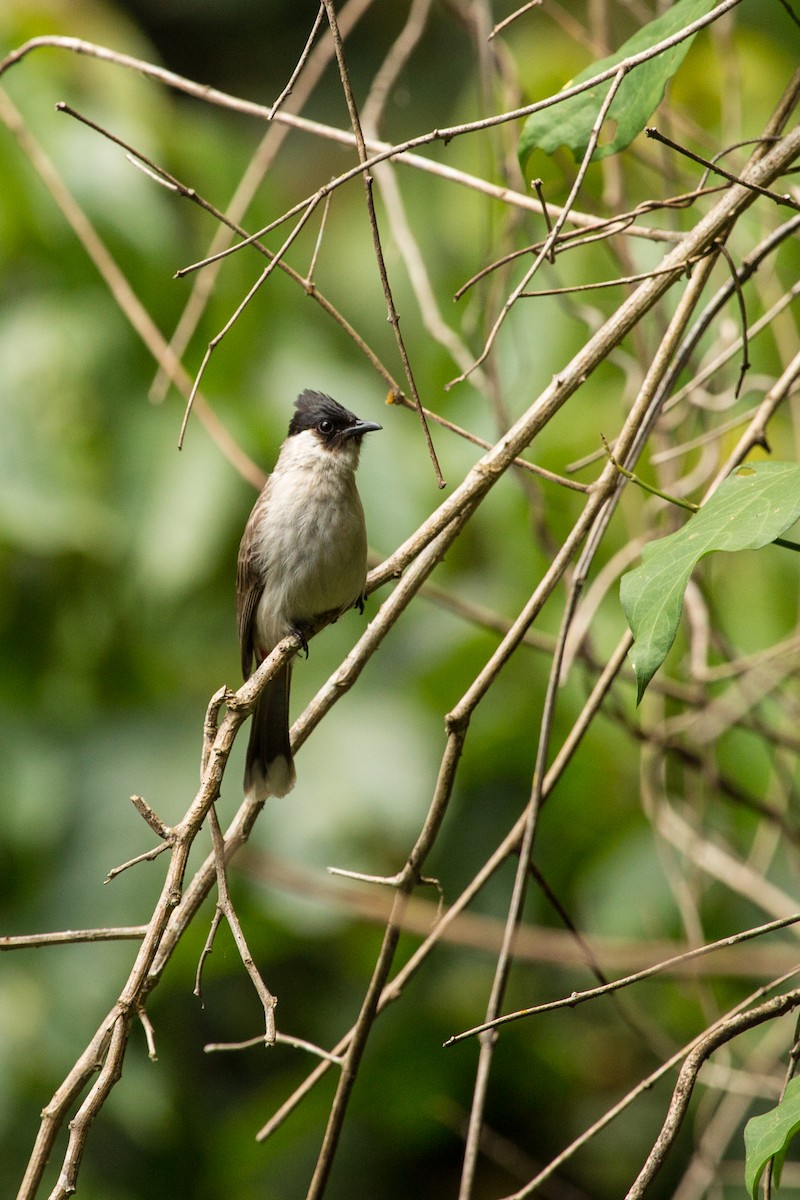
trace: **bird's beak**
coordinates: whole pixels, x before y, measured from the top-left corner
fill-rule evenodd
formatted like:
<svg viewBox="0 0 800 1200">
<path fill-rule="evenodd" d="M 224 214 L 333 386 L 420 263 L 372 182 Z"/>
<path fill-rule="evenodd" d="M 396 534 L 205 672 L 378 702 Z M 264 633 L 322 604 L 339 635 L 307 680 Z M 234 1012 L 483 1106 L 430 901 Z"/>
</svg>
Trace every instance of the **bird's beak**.
<svg viewBox="0 0 800 1200">
<path fill-rule="evenodd" d="M 360 437 L 369 432 L 382 430 L 382 426 L 380 424 L 373 422 L 358 420 L 355 424 L 349 427 L 345 432 L 346 438 Z"/>
</svg>

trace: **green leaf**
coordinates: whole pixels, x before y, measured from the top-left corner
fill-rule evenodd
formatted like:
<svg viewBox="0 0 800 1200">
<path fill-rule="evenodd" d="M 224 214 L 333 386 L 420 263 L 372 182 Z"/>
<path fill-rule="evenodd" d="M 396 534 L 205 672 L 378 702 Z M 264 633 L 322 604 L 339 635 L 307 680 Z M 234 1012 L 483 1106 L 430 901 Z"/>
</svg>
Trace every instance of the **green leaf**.
<svg viewBox="0 0 800 1200">
<path fill-rule="evenodd" d="M 760 462 L 742 466 L 726 479 L 705 505 L 679 531 L 648 544 L 643 549 L 641 566 L 623 576 L 620 586 L 620 598 L 635 641 L 629 657 L 637 679 L 637 703 L 671 647 L 677 632 L 685 590 L 692 571 L 701 557 L 713 551 L 732 551 L 761 548 L 774 540 L 800 518 L 800 463 Z"/>
<path fill-rule="evenodd" d="M 754 1200 L 761 1176 L 769 1160 L 775 1156 L 775 1182 L 777 1187 L 780 1181 L 780 1172 L 790 1141 L 800 1127 L 800 1077 L 795 1077 L 788 1083 L 783 1099 L 775 1108 L 748 1121 L 744 1131 L 745 1153 L 745 1180 L 748 1192 Z"/>
<path fill-rule="evenodd" d="M 677 70 L 694 39 L 694 35 L 631 70 L 623 80 L 613 101 L 604 126 L 613 131 L 613 137 L 595 148 L 593 158 L 597 160 L 624 149 L 643 128 L 662 99 L 667 82 Z M 538 148 L 551 155 L 560 145 L 568 146 L 577 162 L 581 160 L 587 149 L 593 125 L 611 83 L 610 79 L 586 91 L 528 117 L 522 129 L 518 154 L 523 170 L 532 151 Z M 712 9 L 715 0 L 679 0 L 671 8 L 639 30 L 614 54 L 588 67 L 565 86 L 579 84 L 672 36 Z"/>
</svg>

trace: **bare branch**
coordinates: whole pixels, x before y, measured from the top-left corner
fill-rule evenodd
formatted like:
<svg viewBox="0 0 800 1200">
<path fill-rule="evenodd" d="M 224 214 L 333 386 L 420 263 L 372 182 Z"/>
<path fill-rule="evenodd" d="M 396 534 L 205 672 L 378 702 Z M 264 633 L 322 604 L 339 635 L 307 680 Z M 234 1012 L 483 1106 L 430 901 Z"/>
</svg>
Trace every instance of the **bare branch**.
<svg viewBox="0 0 800 1200">
<path fill-rule="evenodd" d="M 4 936 L 0 937 L 0 952 L 18 949 L 41 948 L 47 946 L 93 942 L 124 940 L 140 940 L 145 936 L 148 927 L 144 925 L 126 927 L 70 930 L 28 935 Z"/>
<path fill-rule="evenodd" d="M 681 1069 L 667 1116 L 659 1136 L 638 1177 L 626 1195 L 626 1200 L 639 1200 L 660 1168 L 678 1132 L 686 1113 L 700 1069 L 713 1052 L 748 1030 L 793 1010 L 800 1002 L 800 988 L 765 1002 L 756 1008 L 723 1021 L 705 1035 L 689 1054 Z"/>
</svg>

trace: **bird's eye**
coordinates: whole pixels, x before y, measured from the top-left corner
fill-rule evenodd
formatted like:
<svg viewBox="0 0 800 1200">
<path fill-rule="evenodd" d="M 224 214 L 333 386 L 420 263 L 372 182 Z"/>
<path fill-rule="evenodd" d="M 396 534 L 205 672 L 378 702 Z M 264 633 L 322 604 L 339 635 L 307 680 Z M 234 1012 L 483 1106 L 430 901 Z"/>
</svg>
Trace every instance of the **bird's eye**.
<svg viewBox="0 0 800 1200">
<path fill-rule="evenodd" d="M 327 435 L 331 434 L 334 428 L 333 423 L 330 419 L 325 418 L 325 419 L 320 420 L 317 427 L 320 433 Z"/>
</svg>

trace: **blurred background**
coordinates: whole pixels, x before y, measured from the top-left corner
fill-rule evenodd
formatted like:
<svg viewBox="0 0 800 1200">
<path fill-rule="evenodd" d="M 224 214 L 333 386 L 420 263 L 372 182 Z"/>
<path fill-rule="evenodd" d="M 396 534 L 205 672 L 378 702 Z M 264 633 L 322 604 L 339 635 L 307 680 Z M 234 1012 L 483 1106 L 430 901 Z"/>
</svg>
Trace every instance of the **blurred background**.
<svg viewBox="0 0 800 1200">
<path fill-rule="evenodd" d="M 8 71 L 0 140 L 0 918 L 3 934 L 147 923 L 163 878 L 163 858 L 103 882 L 109 870 L 153 845 L 128 797 L 140 793 L 168 824 L 182 816 L 196 789 L 204 712 L 214 690 L 240 682 L 234 620 L 235 553 L 256 490 L 195 416 L 177 450 L 184 400 L 173 387 L 153 399 L 156 364 L 31 163 L 33 138 L 133 289 L 125 311 L 141 311 L 169 339 L 195 282 L 173 274 L 206 254 L 217 222 L 131 165 L 122 150 L 53 107 L 66 100 L 224 210 L 266 131 L 255 118 L 203 104 L 108 63 L 45 48 Z M 444 719 L 494 650 L 499 637 L 433 595 L 417 599 L 348 694 L 299 753 L 296 792 L 267 806 L 230 879 L 236 907 L 287 1032 L 330 1048 L 354 1022 L 383 933 L 371 890 L 330 880 L 326 866 L 389 875 L 401 866 L 426 813 L 444 743 Z M 159 1060 L 152 1064 L 136 1028 L 121 1081 L 90 1135 L 78 1194 L 91 1200 L 170 1196 L 286 1199 L 305 1194 L 331 1101 L 332 1078 L 321 1084 L 265 1146 L 254 1135 L 310 1069 L 308 1057 L 287 1047 L 207 1055 L 204 1045 L 258 1036 L 260 1007 L 225 928 L 205 969 L 202 1003 L 191 992 L 214 906 L 208 900 L 149 1002 Z M 439 1048 L 447 1037 L 482 1020 L 514 871 L 507 862 L 470 909 L 485 920 L 476 946 L 443 946 L 373 1031 L 328 1195 L 376 1199 L 455 1196 L 478 1047 Z M 213 354 L 201 390 L 223 429 L 260 470 L 270 470 L 299 390 L 318 387 L 385 429 L 366 442 L 359 479 L 375 561 L 389 554 L 442 500 L 414 413 L 385 405 L 388 384 L 303 289 L 275 271 Z M 754 965 L 740 977 L 652 983 L 629 1001 L 563 1012 L 511 1027 L 497 1049 L 477 1198 L 513 1192 L 659 1061 L 762 978 Z M 632 944 L 643 960 L 690 935 L 675 863 L 654 838 L 641 802 L 633 687 L 626 676 L 607 715 L 595 723 L 542 820 L 536 864 L 579 928 Z M 642 5 L 564 3 L 519 21 L 496 43 L 503 70 L 485 71 L 487 5 L 434 3 L 422 38 L 384 110 L 380 135 L 396 141 L 552 94 L 593 59 L 598 37 L 616 48 L 649 14 Z M 96 41 L 259 104 L 272 104 L 293 71 L 316 6 L 258 0 L 202 3 L 5 0 L 0 13 L 0 55 L 43 33 Z M 121 989 L 136 942 L 8 952 L 0 958 L 0 1191 L 15 1193 L 45 1105 Z M 489 382 L 445 387 L 462 367 L 427 328 L 396 244 L 387 236 L 386 261 L 424 403 L 492 442 L 576 351 L 620 297 L 594 293 L 513 311 L 488 370 Z M 427 868 L 452 903 L 527 803 L 548 664 L 540 650 L 525 647 L 504 670 L 474 717 L 448 818 Z M 750 0 L 731 22 L 697 39 L 670 93 L 682 133 L 706 154 L 760 132 L 796 64 L 800 34 L 777 6 Z M 579 494 L 508 473 L 433 577 L 435 587 L 508 620 L 516 616 L 582 507 Z M 454 308 L 452 294 L 491 258 L 542 236 L 542 221 L 425 174 L 397 168 L 410 223 L 424 255 L 440 312 L 474 355 L 499 292 L 474 289 Z M 357 178 L 334 195 L 314 279 L 403 384 Z M 664 305 L 634 343 L 618 350 L 536 442 L 535 461 L 560 473 L 617 431 L 669 315 Z M 775 552 L 708 567 L 713 619 L 741 653 L 757 652 L 792 633 L 798 612 L 794 556 Z M 616 1197 L 632 1180 L 658 1129 L 672 1082 L 668 1078 L 576 1157 L 542 1191 L 551 1200 Z M 353 163 L 351 150 L 293 131 L 281 146 L 243 221 L 256 230 Z M 665 168 L 638 140 L 625 167 L 592 166 L 579 207 L 601 212 L 679 187 L 684 163 Z M 264 265 L 243 252 L 225 262 L 182 360 L 190 376 Z M 407 4 L 371 4 L 346 39 L 357 99 L 362 100 L 407 16 Z M 424 151 L 451 166 L 521 188 L 514 125 Z M 293 707 L 298 714 L 355 642 L 382 598 L 323 632 L 295 672 Z M 719 420 L 753 405 L 796 348 L 796 304 L 751 345 L 748 384 Z M 515 967 L 506 1007 L 538 1003 L 594 981 L 565 951 L 564 961 Z M 694 935 L 709 938 L 766 918 L 756 900 L 703 881 Z M 775 760 L 751 731 L 731 734 L 726 766 L 746 793 L 768 794 Z M 584 282 L 623 273 L 604 246 L 568 258 L 539 287 Z M 349 125 L 336 71 L 328 64 L 302 115 L 343 128 Z M 643 533 L 647 497 L 624 504 L 598 564 L 607 563 Z M 796 243 L 751 294 L 751 322 L 798 276 Z M 434 426 L 443 474 L 452 490 L 481 451 Z M 558 700 L 555 741 L 568 731 L 595 677 L 578 663 Z M 613 587 L 592 616 L 593 645 L 602 659 L 625 630 Z M 575 165 L 560 155 L 531 164 L 554 203 L 564 202 Z M 757 816 L 724 802 L 714 818 L 732 845 L 750 846 Z M 238 807 L 243 749 L 237 745 L 218 806 L 224 822 Z M 769 865 L 776 886 L 797 889 L 792 847 L 778 848 Z M 776 458 L 797 457 L 792 410 L 770 432 Z M 303 275 L 313 256 L 319 226 L 311 221 L 287 257 Z M 714 787 L 671 766 L 674 789 L 710 805 Z M 531 926 L 564 927 L 540 889 L 525 910 Z M 671 1195 L 691 1148 L 691 1133 L 652 1194 Z M 628 244 L 631 272 L 653 266 L 662 251 L 647 242 Z M 737 337 L 737 307 L 730 305 L 705 346 Z M 756 210 L 738 249 L 748 251 L 772 218 Z M 545 648 L 561 617 L 557 600 L 536 624 Z M 730 399 L 738 368 L 734 359 L 718 391 Z M 670 214 L 671 228 L 689 227 L 695 216 Z M 420 939 L 410 933 L 401 943 L 401 962 Z M 496 4 L 495 22 L 517 6 Z"/>
</svg>

